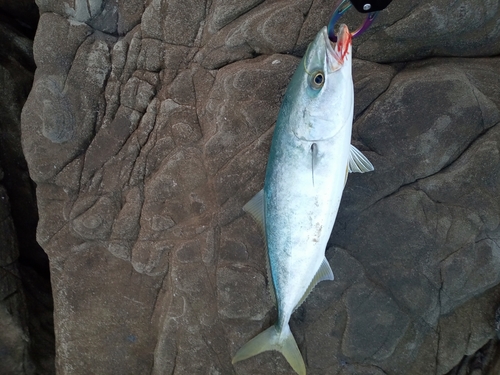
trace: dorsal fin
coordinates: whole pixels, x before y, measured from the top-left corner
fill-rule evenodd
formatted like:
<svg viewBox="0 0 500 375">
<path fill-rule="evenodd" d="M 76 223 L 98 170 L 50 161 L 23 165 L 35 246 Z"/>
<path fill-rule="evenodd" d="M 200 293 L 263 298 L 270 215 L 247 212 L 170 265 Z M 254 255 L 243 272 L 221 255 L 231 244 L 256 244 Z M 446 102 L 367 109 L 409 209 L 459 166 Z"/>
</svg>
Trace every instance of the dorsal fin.
<svg viewBox="0 0 500 375">
<path fill-rule="evenodd" d="M 306 299 L 315 286 L 320 282 L 326 280 L 334 280 L 334 276 L 328 261 L 325 257 L 315 276 L 312 280 L 309 286 L 304 294 L 294 309 L 297 309 Z"/>
<path fill-rule="evenodd" d="M 355 147 L 352 145 L 350 145 L 350 152 L 348 164 L 348 168 L 349 172 L 354 172 L 363 173 L 375 170 L 370 161 Z"/>
<path fill-rule="evenodd" d="M 276 303 L 276 297 L 273 283 L 270 268 L 269 258 L 267 250 L 267 240 L 265 226 L 264 196 L 263 188 L 248 202 L 243 206 L 243 210 L 251 215 L 254 220 L 256 221 L 263 236 L 266 248 L 266 261 L 267 279 L 269 292 L 274 302 Z"/>
</svg>

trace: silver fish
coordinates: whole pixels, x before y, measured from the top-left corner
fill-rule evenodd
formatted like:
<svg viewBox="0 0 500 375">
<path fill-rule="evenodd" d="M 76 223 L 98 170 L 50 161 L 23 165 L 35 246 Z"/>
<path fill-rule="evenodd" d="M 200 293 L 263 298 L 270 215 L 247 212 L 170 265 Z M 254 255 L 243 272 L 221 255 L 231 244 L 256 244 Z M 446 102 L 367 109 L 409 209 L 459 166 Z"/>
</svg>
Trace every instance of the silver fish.
<svg viewBox="0 0 500 375">
<path fill-rule="evenodd" d="M 325 257 L 325 249 L 334 224 L 348 172 L 367 172 L 373 170 L 373 166 L 360 151 L 350 144 L 352 128 L 354 97 L 352 74 L 351 35 L 346 25 L 340 25 L 337 44 L 331 44 L 326 27 L 321 30 L 311 44 L 291 79 L 280 110 L 273 137 L 263 190 L 244 206 L 244 210 L 250 213 L 262 226 L 266 239 L 271 280 L 278 311 L 277 322 L 244 345 L 233 358 L 233 364 L 267 350 L 276 350 L 282 353 L 294 370 L 300 375 L 306 375 L 305 364 L 289 326 L 289 319 L 296 308 L 302 304 L 317 283 L 324 280 L 333 280 L 334 276 L 329 264 Z"/>
</svg>

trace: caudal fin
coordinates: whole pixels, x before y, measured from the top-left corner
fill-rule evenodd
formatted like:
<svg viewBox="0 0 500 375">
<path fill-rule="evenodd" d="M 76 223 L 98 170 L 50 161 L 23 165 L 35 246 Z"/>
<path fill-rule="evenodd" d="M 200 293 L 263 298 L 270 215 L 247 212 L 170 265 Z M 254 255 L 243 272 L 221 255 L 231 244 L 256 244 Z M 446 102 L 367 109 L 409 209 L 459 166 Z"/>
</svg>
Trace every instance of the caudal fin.
<svg viewBox="0 0 500 375">
<path fill-rule="evenodd" d="M 274 326 L 272 326 L 249 341 L 237 352 L 232 361 L 233 364 L 237 362 L 251 357 L 265 351 L 275 350 L 281 352 L 298 375 L 306 375 L 306 370 L 304 362 L 295 340 L 288 325 L 283 330 L 280 335 Z"/>
</svg>

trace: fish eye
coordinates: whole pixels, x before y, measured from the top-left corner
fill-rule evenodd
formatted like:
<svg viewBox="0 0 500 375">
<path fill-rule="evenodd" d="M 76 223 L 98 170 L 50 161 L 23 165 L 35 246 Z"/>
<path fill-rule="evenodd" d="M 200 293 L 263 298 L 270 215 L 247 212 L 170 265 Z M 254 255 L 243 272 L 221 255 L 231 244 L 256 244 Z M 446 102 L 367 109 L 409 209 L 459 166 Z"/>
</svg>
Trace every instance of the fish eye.
<svg viewBox="0 0 500 375">
<path fill-rule="evenodd" d="M 312 80 L 312 85 L 315 89 L 319 89 L 324 85 L 325 79 L 324 73 L 321 71 L 319 71 L 315 73 Z"/>
</svg>

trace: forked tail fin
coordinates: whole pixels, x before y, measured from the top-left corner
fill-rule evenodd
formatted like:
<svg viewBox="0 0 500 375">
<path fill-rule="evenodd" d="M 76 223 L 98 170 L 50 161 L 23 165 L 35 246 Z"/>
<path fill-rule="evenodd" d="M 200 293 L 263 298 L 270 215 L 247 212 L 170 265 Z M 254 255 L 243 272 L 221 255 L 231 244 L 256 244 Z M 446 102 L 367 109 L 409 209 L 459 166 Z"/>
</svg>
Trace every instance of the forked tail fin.
<svg viewBox="0 0 500 375">
<path fill-rule="evenodd" d="M 306 375 L 306 370 L 304 361 L 288 325 L 286 325 L 280 335 L 275 326 L 272 326 L 252 339 L 239 349 L 232 361 L 233 364 L 237 362 L 251 357 L 265 351 L 275 350 L 281 352 L 298 375 Z"/>
</svg>

